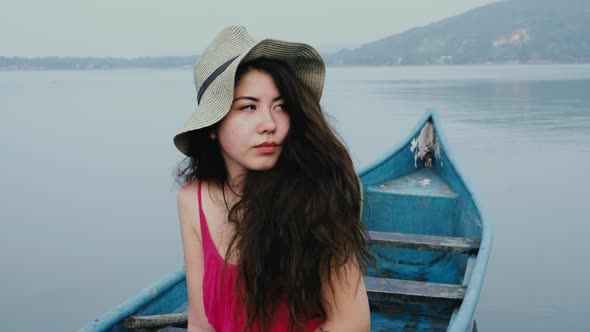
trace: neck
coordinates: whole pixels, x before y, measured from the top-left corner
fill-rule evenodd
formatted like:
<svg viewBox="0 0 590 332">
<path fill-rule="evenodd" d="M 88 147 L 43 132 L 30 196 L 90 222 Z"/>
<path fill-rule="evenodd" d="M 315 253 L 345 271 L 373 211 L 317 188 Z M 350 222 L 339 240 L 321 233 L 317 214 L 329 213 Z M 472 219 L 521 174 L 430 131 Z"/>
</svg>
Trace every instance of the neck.
<svg viewBox="0 0 590 332">
<path fill-rule="evenodd" d="M 244 181 L 245 174 L 243 174 L 231 176 L 231 174 L 228 174 L 228 178 L 226 180 L 224 184 L 225 189 L 229 192 L 236 196 L 241 196 L 243 191 Z"/>
<path fill-rule="evenodd" d="M 233 205 L 238 202 L 242 194 L 242 190 L 241 183 L 235 181 L 235 179 L 229 178 L 222 184 L 221 190 L 221 195 L 222 195 L 221 199 L 227 210 L 229 212 Z"/>
</svg>

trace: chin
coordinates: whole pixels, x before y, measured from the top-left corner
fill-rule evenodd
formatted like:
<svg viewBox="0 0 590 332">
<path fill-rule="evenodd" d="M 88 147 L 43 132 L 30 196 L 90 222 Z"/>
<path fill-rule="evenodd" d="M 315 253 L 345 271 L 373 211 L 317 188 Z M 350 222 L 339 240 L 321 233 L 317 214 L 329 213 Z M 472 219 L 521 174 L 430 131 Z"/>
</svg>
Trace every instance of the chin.
<svg viewBox="0 0 590 332">
<path fill-rule="evenodd" d="M 274 163 L 270 163 L 262 165 L 258 165 L 255 167 L 251 168 L 251 170 L 262 171 L 264 171 L 272 169 L 276 164 L 276 162 Z"/>
<path fill-rule="evenodd" d="M 278 160 L 274 158 L 271 160 L 265 160 L 255 164 L 248 168 L 251 170 L 259 171 L 263 171 L 271 169 L 276 165 L 277 161 Z"/>
</svg>

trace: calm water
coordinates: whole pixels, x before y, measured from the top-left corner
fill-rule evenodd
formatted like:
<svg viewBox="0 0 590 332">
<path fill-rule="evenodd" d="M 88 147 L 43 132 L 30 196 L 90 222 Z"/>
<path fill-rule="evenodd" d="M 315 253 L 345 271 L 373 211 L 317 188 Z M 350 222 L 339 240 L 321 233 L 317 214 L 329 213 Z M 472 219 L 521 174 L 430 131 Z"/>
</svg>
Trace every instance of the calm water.
<svg viewBox="0 0 590 332">
<path fill-rule="evenodd" d="M 191 70 L 168 70 L 0 72 L 0 229 L 0 322 L 4 331 L 75 330 L 183 263 L 172 174 L 182 155 L 175 150 L 171 139 L 196 105 Z M 371 68 L 329 68 L 322 105 L 350 149 L 358 169 L 397 145 L 421 117 L 425 108 L 437 108 L 459 167 L 473 186 L 494 226 L 494 245 L 476 316 L 481 331 L 588 331 L 587 313 L 590 309 L 590 287 L 587 282 L 590 222 L 590 178 L 587 171 L 590 160 L 590 65 L 553 66 L 487 66 Z"/>
</svg>

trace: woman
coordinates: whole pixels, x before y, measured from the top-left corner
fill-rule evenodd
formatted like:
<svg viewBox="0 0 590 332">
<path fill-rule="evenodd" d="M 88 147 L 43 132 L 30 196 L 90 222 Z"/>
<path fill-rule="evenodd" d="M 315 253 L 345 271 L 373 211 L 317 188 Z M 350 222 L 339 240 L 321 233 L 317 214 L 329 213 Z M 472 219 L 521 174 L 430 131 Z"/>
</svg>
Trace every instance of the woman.
<svg viewBox="0 0 590 332">
<path fill-rule="evenodd" d="M 323 61 L 315 49 L 308 45 L 268 39 L 256 43 L 243 27 L 232 26 L 223 30 L 203 53 L 195 65 L 195 81 L 199 106 L 174 139 L 175 146 L 187 156 L 177 175 L 182 187 L 178 193 L 178 207 L 185 262 L 189 305 L 189 331 L 369 331 L 370 322 L 368 301 L 362 273 L 372 259 L 364 246 L 364 227 L 359 223 L 361 191 L 349 154 L 330 128 L 319 105 L 324 83 L 325 70 Z"/>
</svg>

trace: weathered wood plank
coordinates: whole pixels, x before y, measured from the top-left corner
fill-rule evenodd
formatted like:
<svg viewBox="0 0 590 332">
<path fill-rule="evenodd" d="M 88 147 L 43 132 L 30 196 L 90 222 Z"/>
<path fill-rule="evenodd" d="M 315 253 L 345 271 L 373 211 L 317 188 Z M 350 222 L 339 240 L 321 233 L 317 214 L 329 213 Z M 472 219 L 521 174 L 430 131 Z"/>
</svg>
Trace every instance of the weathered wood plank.
<svg viewBox="0 0 590 332">
<path fill-rule="evenodd" d="M 370 245 L 374 245 L 398 248 L 416 249 L 459 253 L 476 254 L 480 246 L 480 240 L 474 239 L 455 237 L 448 237 L 428 235 L 412 234 L 388 232 L 383 232 L 369 231 L 369 236 L 366 240 Z"/>
<path fill-rule="evenodd" d="M 176 313 L 172 314 L 168 314 L 147 316 L 132 316 L 124 320 L 125 327 L 132 329 L 156 328 L 160 327 L 171 326 L 185 326 L 188 322 L 188 313 Z"/>
<path fill-rule="evenodd" d="M 464 298 L 466 287 L 461 285 L 444 284 L 405 280 L 382 278 L 364 276 L 364 279 L 368 294 L 370 299 L 385 300 L 397 299 L 405 302 L 420 303 L 436 303 L 440 302 L 449 303 L 459 302 Z"/>
</svg>

